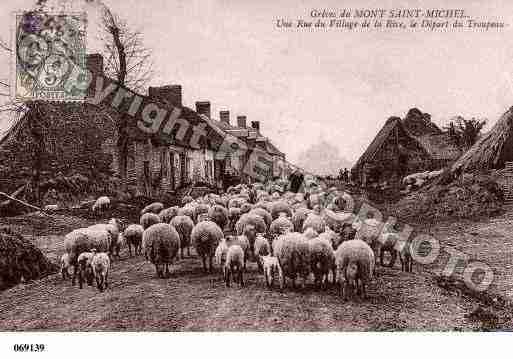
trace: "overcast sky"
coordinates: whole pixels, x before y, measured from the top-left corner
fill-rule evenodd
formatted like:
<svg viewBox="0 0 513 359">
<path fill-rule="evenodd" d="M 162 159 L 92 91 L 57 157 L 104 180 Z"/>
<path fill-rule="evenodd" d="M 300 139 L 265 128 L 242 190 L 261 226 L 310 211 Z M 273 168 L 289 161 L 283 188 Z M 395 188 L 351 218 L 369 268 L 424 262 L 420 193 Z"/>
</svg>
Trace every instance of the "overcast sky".
<svg viewBox="0 0 513 359">
<path fill-rule="evenodd" d="M 218 110 L 230 109 L 233 122 L 236 114 L 247 114 L 248 121 L 259 120 L 263 131 L 294 161 L 303 149 L 322 138 L 337 146 L 342 156 L 354 162 L 370 142 L 389 116 L 396 115 L 403 117 L 409 108 L 416 107 L 431 114 L 436 123 L 443 124 L 454 115 L 485 117 L 492 123 L 513 103 L 513 58 L 512 25 L 502 30 L 449 32 L 409 31 L 302 31 L 277 29 L 274 24 L 277 18 L 307 18 L 311 9 L 372 8 L 464 8 L 471 17 L 513 23 L 513 1 L 365 1 L 217 0 L 104 0 L 106 4 L 135 27 L 143 31 L 146 43 L 153 50 L 156 74 L 152 85 L 179 84 L 183 86 L 184 104 L 193 107 L 196 100 L 211 100 L 213 113 L 217 118 Z M 4 39 L 10 37 L 10 11 L 31 7 L 33 0 L 1 0 L 0 33 Z M 1 54 L 2 67 L 0 77 L 9 78 L 7 56 Z M 97 44 L 92 40 L 88 43 L 91 51 L 95 51 Z M 90 40 L 94 38 L 94 23 L 89 29 Z"/>
</svg>

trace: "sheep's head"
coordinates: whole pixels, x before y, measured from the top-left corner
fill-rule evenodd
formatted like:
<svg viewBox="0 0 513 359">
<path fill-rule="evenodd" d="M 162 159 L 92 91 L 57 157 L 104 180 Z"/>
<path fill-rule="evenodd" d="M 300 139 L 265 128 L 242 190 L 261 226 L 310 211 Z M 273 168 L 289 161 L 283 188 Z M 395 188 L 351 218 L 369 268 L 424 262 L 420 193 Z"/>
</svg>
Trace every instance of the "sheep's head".
<svg viewBox="0 0 513 359">
<path fill-rule="evenodd" d="M 315 205 L 313 208 L 313 212 L 318 215 L 322 214 L 321 213 L 321 206 L 319 205 Z"/>
</svg>

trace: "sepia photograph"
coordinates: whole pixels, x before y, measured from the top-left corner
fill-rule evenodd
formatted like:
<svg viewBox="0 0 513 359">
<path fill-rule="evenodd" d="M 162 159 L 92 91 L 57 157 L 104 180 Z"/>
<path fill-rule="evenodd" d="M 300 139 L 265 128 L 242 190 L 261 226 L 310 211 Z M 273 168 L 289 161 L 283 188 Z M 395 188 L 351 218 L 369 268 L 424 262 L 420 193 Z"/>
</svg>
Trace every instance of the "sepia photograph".
<svg viewBox="0 0 513 359">
<path fill-rule="evenodd" d="M 299 335 L 288 346 L 312 344 L 301 354 L 309 356 L 333 355 L 323 343 L 359 343 L 360 348 L 387 345 L 385 334 L 401 339 L 417 338 L 419 346 L 435 332 L 441 338 L 466 334 L 471 343 L 491 332 L 502 337 L 513 330 L 513 5 L 509 1 L 417 0 L 400 1 L 286 0 L 2 0 L 0 7 L 0 327 L 0 348 L 10 357 L 29 351 L 60 357 L 89 340 L 90 354 L 123 346 L 127 356 L 131 345 L 162 347 L 167 340 L 185 341 L 184 333 L 195 333 L 186 346 L 225 356 L 268 355 L 286 333 Z M 248 340 L 239 347 L 221 343 L 223 332 L 233 341 Z M 397 355 L 408 355 L 409 350 L 390 343 Z M 198 345 L 201 333 L 211 333 L 204 345 Z M 62 334 L 71 335 L 64 345 Z"/>
</svg>

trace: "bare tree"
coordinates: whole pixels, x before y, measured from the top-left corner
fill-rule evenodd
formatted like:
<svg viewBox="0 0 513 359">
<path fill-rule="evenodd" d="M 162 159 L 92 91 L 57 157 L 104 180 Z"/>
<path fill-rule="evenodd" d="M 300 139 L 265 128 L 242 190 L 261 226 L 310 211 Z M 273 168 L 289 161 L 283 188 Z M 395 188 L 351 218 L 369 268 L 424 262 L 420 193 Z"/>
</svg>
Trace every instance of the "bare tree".
<svg viewBox="0 0 513 359">
<path fill-rule="evenodd" d="M 138 91 L 144 91 L 147 84 L 153 75 L 153 64 L 151 58 L 151 51 L 143 45 L 142 33 L 129 27 L 125 21 L 105 7 L 103 12 L 102 19 L 103 32 L 101 39 L 104 45 L 105 58 L 106 62 L 105 68 L 106 74 L 112 77 L 121 84 Z"/>
<path fill-rule="evenodd" d="M 450 122 L 444 129 L 448 131 L 450 137 L 453 139 L 457 146 L 464 150 L 468 150 L 478 139 L 482 129 L 486 124 L 486 119 L 481 119 L 483 120 L 473 118 L 469 120 L 466 119 L 461 116 L 455 116 Z"/>
</svg>

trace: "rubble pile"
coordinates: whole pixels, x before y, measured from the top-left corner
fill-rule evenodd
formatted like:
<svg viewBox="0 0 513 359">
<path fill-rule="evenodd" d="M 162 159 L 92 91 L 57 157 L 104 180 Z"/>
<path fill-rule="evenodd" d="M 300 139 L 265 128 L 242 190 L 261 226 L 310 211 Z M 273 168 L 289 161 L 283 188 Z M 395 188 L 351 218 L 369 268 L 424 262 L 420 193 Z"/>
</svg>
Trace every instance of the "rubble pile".
<svg viewBox="0 0 513 359">
<path fill-rule="evenodd" d="M 502 191 L 495 178 L 489 175 L 479 174 L 469 174 L 465 173 L 457 178 L 450 180 L 443 176 L 434 181 L 429 185 L 405 197 L 394 205 L 394 211 L 399 218 L 422 221 L 429 221 L 448 218 L 471 218 L 495 215 L 501 212 L 504 199 Z"/>
</svg>

